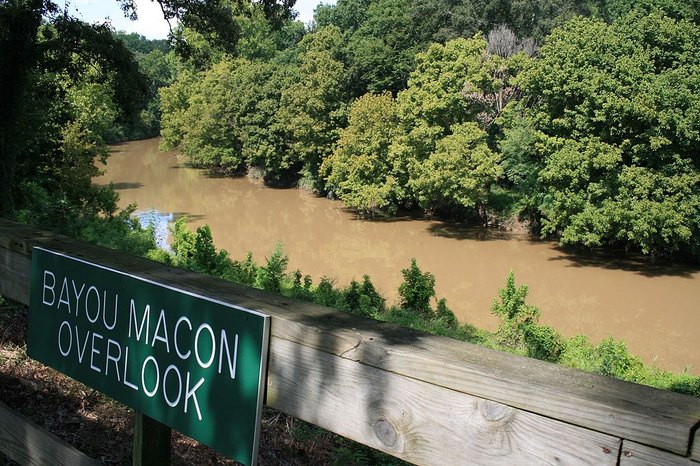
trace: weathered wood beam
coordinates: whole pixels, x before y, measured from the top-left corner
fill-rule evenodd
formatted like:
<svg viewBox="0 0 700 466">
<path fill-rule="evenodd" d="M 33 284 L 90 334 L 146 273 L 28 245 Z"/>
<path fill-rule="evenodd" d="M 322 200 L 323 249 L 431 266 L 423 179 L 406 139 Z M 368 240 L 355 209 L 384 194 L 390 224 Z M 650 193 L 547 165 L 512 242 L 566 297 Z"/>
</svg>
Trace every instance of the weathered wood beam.
<svg viewBox="0 0 700 466">
<path fill-rule="evenodd" d="M 618 438 L 510 407 L 503 404 L 465 394 L 345 359 L 288 340 L 274 339 L 271 346 L 268 386 L 268 401 L 271 406 L 364 444 L 419 465 L 444 465 L 473 464 L 477 465 L 558 464 L 616 465 L 621 442 Z"/>
<path fill-rule="evenodd" d="M 43 466 L 47 465 L 66 466 L 98 466 L 100 463 L 67 444 L 51 433 L 23 417 L 0 402 L 0 449 L 7 457 L 20 464 L 28 466 Z"/>
<path fill-rule="evenodd" d="M 620 466 L 696 466 L 697 464 L 687 457 L 683 457 L 651 447 L 626 440 L 623 442 L 622 453 L 620 459 Z"/>
</svg>

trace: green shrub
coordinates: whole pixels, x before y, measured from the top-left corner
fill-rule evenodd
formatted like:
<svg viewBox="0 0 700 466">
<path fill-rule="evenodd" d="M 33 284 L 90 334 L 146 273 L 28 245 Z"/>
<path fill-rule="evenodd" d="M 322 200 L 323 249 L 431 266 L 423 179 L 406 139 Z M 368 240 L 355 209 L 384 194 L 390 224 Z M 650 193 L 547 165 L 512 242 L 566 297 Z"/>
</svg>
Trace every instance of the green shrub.
<svg viewBox="0 0 700 466">
<path fill-rule="evenodd" d="M 364 275 L 362 283 L 358 283 L 356 280 L 352 280 L 350 285 L 343 290 L 343 297 L 342 302 L 339 308 L 347 312 L 370 317 L 383 311 L 384 307 L 384 299 L 377 292 L 368 275 Z"/>
<path fill-rule="evenodd" d="M 564 348 L 564 341 L 560 334 L 550 326 L 533 324 L 524 328 L 524 339 L 526 347 L 527 355 L 534 358 L 551 362 L 557 362 L 559 359 Z"/>
<path fill-rule="evenodd" d="M 532 326 L 537 324 L 540 313 L 539 308 L 524 303 L 528 293 L 528 288 L 525 284 L 516 288 L 514 274 L 512 270 L 508 276 L 505 288 L 499 289 L 498 293 L 500 300 L 494 299 L 490 312 L 499 317 L 500 321 L 496 334 L 499 344 L 516 351 L 526 353 L 528 348 L 525 339 L 526 330 L 536 334 Z"/>
<path fill-rule="evenodd" d="M 291 297 L 302 300 L 307 301 L 313 301 L 313 293 L 311 289 L 312 283 L 312 278 L 308 275 L 303 276 L 303 284 L 302 281 L 302 272 L 297 269 L 293 274 L 291 291 L 289 293 Z"/>
<path fill-rule="evenodd" d="M 446 300 L 447 299 L 443 298 L 438 302 L 435 318 L 440 321 L 445 325 L 450 328 L 454 328 L 458 326 L 458 322 L 456 317 L 452 311 L 447 307 Z"/>
<path fill-rule="evenodd" d="M 288 256 L 284 253 L 282 244 L 278 243 L 269 258 L 267 257 L 266 266 L 258 268 L 256 281 L 258 286 L 264 290 L 273 292 L 280 293 L 282 289 L 282 283 L 288 263 Z"/>
<path fill-rule="evenodd" d="M 432 315 L 433 311 L 430 305 L 430 299 L 435 296 L 435 277 L 429 272 L 423 273 L 418 266 L 414 257 L 411 261 L 411 266 L 407 269 L 403 269 L 402 273 L 404 280 L 399 288 L 400 304 L 403 309 L 414 311 L 427 316 Z"/>
<path fill-rule="evenodd" d="M 342 293 L 338 291 L 334 288 L 333 280 L 327 277 L 322 277 L 318 285 L 313 293 L 313 301 L 318 304 L 330 307 L 338 307 L 337 305 L 342 298 Z"/>
</svg>

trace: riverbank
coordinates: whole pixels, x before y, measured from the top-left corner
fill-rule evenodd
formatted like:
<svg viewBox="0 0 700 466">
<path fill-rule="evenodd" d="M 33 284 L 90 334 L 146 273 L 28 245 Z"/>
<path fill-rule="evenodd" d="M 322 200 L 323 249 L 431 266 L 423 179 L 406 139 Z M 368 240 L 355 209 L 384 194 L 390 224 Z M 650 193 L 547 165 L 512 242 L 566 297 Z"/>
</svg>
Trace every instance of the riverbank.
<svg viewBox="0 0 700 466">
<path fill-rule="evenodd" d="M 423 269 L 435 275 L 437 296 L 445 297 L 459 320 L 493 332 L 498 320 L 489 311 L 493 299 L 510 271 L 530 287 L 529 302 L 542 310 L 542 323 L 550 325 L 567 337 L 584 333 L 596 344 L 610 336 L 624 340 L 632 353 L 667 370 L 678 372 L 692 364 L 694 374 L 700 370 L 700 345 L 696 332 L 700 325 L 697 304 L 700 300 L 700 271 L 689 266 L 656 264 L 595 253 L 576 254 L 561 248 L 555 243 L 497 230 L 467 227 L 434 220 L 421 220 L 409 218 L 362 220 L 337 202 L 317 197 L 303 190 L 267 188 L 246 178 L 212 178 L 205 171 L 185 168 L 179 164 L 176 153 L 160 153 L 157 139 L 119 145 L 114 148 L 104 176 L 94 179 L 99 185 L 113 182 L 120 195 L 120 207 L 136 202 L 143 211 L 154 209 L 175 219 L 187 214 L 191 229 L 207 224 L 211 227 L 217 248 L 226 249 L 234 259 L 242 260 L 249 250 L 260 263 L 269 255 L 275 244 L 281 240 L 289 257 L 289 270 L 299 269 L 312 276 L 316 283 L 325 275 L 342 287 L 368 273 L 377 288 L 391 304 L 395 302 L 402 271 L 414 256 Z"/>
</svg>

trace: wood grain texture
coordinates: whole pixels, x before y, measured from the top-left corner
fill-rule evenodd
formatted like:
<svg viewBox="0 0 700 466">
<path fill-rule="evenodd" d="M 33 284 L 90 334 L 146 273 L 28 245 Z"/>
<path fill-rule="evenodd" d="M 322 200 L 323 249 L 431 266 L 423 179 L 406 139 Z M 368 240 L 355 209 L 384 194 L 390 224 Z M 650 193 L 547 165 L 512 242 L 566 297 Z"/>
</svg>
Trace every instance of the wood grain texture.
<svg viewBox="0 0 700 466">
<path fill-rule="evenodd" d="M 509 407 L 499 403 L 467 395 L 371 367 L 293 342 L 277 339 L 272 342 L 268 381 L 268 404 L 314 424 L 416 464 L 441 466 L 454 464 L 493 465 L 586 464 L 597 465 L 616 465 L 620 444 L 617 438 Z"/>
<path fill-rule="evenodd" d="M 622 453 L 620 459 L 620 466 L 694 466 L 698 464 L 693 462 L 687 457 L 683 457 L 647 446 L 625 440 L 622 446 Z"/>
<path fill-rule="evenodd" d="M 700 423 L 695 430 L 694 440 L 692 444 L 691 454 L 691 458 L 695 461 L 700 463 Z"/>
<path fill-rule="evenodd" d="M 0 449 L 6 456 L 20 464 L 30 466 L 60 465 L 71 466 L 96 466 L 101 464 L 71 446 L 66 444 L 49 432 L 30 421 L 26 420 L 17 413 L 0 402 Z"/>
<path fill-rule="evenodd" d="M 29 255 L 32 246 L 39 245 L 149 279 L 267 313 L 271 315 L 271 341 L 287 340 L 370 367 L 541 415 L 561 421 L 684 455 L 688 454 L 693 427 L 700 421 L 700 399 L 654 389 L 527 358 L 512 355 L 442 337 L 433 336 L 390 324 L 377 322 L 190 272 L 36 230 L 21 224 L 0 220 L 0 263 L 9 262 L 12 268 L 0 270 L 0 293 L 4 293 L 6 283 L 18 295 L 28 297 L 28 282 L 12 279 L 11 275 L 28 276 L 30 264 Z M 307 399 L 300 392 L 300 403 Z"/>
</svg>

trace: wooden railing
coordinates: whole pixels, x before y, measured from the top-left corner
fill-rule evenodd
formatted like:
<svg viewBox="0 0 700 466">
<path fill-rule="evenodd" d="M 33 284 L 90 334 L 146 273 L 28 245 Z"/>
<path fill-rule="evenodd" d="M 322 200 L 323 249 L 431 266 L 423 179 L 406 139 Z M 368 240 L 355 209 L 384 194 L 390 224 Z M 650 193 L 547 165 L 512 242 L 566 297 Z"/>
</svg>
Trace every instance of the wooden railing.
<svg viewBox="0 0 700 466">
<path fill-rule="evenodd" d="M 700 465 L 700 399 L 667 392 L 419 332 L 298 301 L 95 246 L 0 219 L 0 293 L 22 303 L 28 304 L 31 248 L 39 245 L 171 286 L 264 312 L 272 316 L 266 404 L 316 425 L 408 461 L 424 465 L 491 464 L 680 464 L 692 466 Z"/>
</svg>

